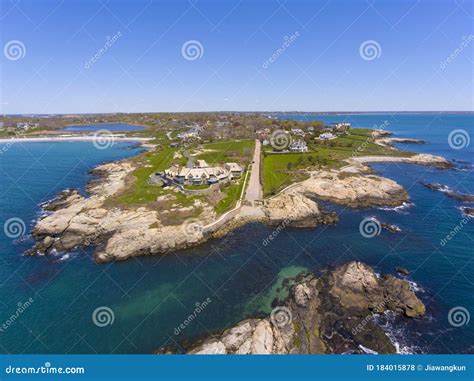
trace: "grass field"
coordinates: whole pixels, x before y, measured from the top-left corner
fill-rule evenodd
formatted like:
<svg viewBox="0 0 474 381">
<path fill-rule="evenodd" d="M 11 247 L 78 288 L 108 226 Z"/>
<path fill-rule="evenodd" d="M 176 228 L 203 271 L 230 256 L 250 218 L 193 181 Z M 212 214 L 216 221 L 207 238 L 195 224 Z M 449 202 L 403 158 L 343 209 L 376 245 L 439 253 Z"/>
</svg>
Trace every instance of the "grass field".
<svg viewBox="0 0 474 381">
<path fill-rule="evenodd" d="M 232 184 L 226 187 L 221 189 L 222 192 L 226 194 L 226 197 L 220 200 L 215 207 L 216 213 L 221 214 L 231 209 L 235 206 L 241 195 L 242 189 L 244 182 L 245 172 L 242 177 L 238 183 Z"/>
<path fill-rule="evenodd" d="M 188 206 L 192 204 L 196 198 L 204 198 L 207 196 L 191 195 L 186 195 L 179 192 L 174 192 L 170 190 L 166 190 L 159 186 L 149 184 L 149 177 L 152 173 L 165 170 L 171 166 L 173 162 L 178 162 L 182 165 L 186 164 L 187 159 L 183 157 L 180 159 L 174 159 L 175 153 L 181 150 L 177 148 L 166 147 L 157 152 L 150 152 L 145 154 L 137 159 L 140 163 L 138 169 L 133 172 L 135 180 L 128 191 L 114 199 L 112 201 L 127 205 L 147 204 L 156 201 L 157 197 L 167 194 L 172 194 L 176 198 L 176 202 L 184 206 Z M 221 164 L 227 161 L 235 161 L 242 163 L 241 158 L 245 157 L 247 162 L 251 159 L 253 151 L 254 140 L 244 140 L 242 141 L 236 141 L 213 143 L 204 145 L 204 149 L 211 149 L 214 151 L 197 156 L 197 158 L 206 160 L 209 164 Z M 226 195 L 215 206 L 216 213 L 220 214 L 234 207 L 239 198 L 242 189 L 244 176 L 238 182 L 222 188 L 222 192 Z M 186 189 L 198 190 L 210 187 L 207 185 L 195 185 L 185 186 Z"/>
<path fill-rule="evenodd" d="M 304 168 L 338 168 L 347 164 L 343 160 L 353 157 L 370 155 L 387 156 L 410 156 L 414 154 L 403 151 L 392 150 L 374 143 L 370 140 L 372 130 L 368 129 L 352 129 L 350 135 L 345 135 L 327 142 L 309 142 L 309 152 L 302 154 L 298 153 L 274 154 L 266 150 L 264 154 L 264 193 L 266 196 L 274 194 L 286 186 L 297 181 L 304 179 L 304 175 L 297 170 Z"/>
<path fill-rule="evenodd" d="M 207 184 L 198 184 L 194 185 L 184 185 L 184 189 L 195 190 L 201 190 L 208 189 L 210 186 Z"/>
<path fill-rule="evenodd" d="M 202 159 L 211 164 L 222 164 L 226 162 L 236 162 L 240 164 L 248 164 L 252 157 L 255 141 L 253 140 L 234 140 L 236 141 L 231 141 L 203 144 L 203 150 L 210 150 L 195 157 L 198 159 Z"/>
<path fill-rule="evenodd" d="M 117 198 L 117 202 L 124 204 L 141 204 L 154 202 L 158 196 L 171 193 L 158 186 L 150 185 L 148 181 L 149 177 L 152 173 L 166 169 L 172 164 L 174 155 L 177 150 L 178 149 L 166 147 L 157 152 L 151 152 L 144 154 L 141 160 L 144 162 L 138 169 L 133 172 L 133 175 L 136 179 L 130 190 Z M 181 203 L 186 204 L 192 203 L 192 198 L 187 199 L 186 196 L 179 193 L 173 193 Z"/>
</svg>

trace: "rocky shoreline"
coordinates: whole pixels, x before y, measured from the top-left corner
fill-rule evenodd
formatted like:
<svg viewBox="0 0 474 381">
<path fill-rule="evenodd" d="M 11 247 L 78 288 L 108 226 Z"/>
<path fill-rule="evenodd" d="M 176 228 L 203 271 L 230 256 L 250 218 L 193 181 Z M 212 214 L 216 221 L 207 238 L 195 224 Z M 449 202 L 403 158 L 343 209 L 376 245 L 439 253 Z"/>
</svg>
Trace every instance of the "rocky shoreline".
<svg viewBox="0 0 474 381">
<path fill-rule="evenodd" d="M 32 233 L 37 242 L 26 254 L 31 255 L 45 255 L 52 252 L 65 252 L 77 248 L 91 246 L 95 247 L 95 260 L 99 263 L 127 259 L 134 256 L 163 254 L 197 245 L 213 237 L 221 237 L 234 229 L 247 223 L 258 222 L 274 226 L 280 225 L 304 228 L 337 223 L 338 219 L 336 214 L 324 210 L 318 202 L 323 201 L 353 208 L 382 207 L 395 207 L 409 201 L 409 196 L 403 187 L 394 181 L 374 174 L 366 164 L 371 162 L 391 161 L 430 165 L 440 168 L 447 168 L 451 165 L 445 158 L 429 155 L 416 155 L 409 157 L 360 157 L 349 159 L 347 166 L 338 170 L 322 170 L 308 172 L 309 178 L 293 185 L 258 205 L 240 207 L 216 229 L 211 230 L 205 229 L 217 221 L 218 217 L 209 203 L 196 199 L 191 206 L 185 208 L 175 205 L 172 194 L 159 197 L 153 205 L 120 207 L 109 203 L 110 199 L 119 194 L 127 187 L 131 174 L 136 168 L 132 160 L 124 160 L 98 166 L 92 173 L 97 177 L 86 186 L 89 194 L 86 198 L 76 190 L 63 191 L 53 200 L 43 206 L 45 215 L 37 221 Z M 171 214 L 178 222 L 170 224 Z"/>
<path fill-rule="evenodd" d="M 272 313 L 268 317 L 247 319 L 230 328 L 188 346 L 185 353 L 194 354 L 311 354 L 386 353 L 396 353 L 395 346 L 377 323 L 375 317 L 386 312 L 391 311 L 406 318 L 417 318 L 425 315 L 425 307 L 412 290 L 408 282 L 390 275 L 379 277 L 370 266 L 359 262 L 351 262 L 324 273 L 319 277 L 309 273 L 299 275 L 289 290 L 289 297 L 285 300 L 274 300 Z M 155 353 L 174 353 L 171 348 L 159 348 Z"/>
<path fill-rule="evenodd" d="M 439 191 L 443 193 L 448 197 L 458 201 L 465 202 L 474 202 L 474 195 L 470 194 L 466 194 L 454 191 L 447 186 L 442 184 L 421 182 L 421 184 L 425 186 L 426 188 Z"/>
</svg>

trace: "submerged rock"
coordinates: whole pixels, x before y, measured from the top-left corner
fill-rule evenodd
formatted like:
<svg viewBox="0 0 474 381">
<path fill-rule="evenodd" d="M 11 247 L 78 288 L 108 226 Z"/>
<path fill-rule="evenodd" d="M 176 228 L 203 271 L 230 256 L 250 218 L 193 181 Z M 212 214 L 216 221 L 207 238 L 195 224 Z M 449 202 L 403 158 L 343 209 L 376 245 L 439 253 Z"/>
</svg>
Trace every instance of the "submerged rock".
<svg viewBox="0 0 474 381">
<path fill-rule="evenodd" d="M 394 224 L 385 223 L 381 223 L 381 227 L 387 230 L 392 233 L 398 233 L 402 231 L 400 227 Z"/>
<path fill-rule="evenodd" d="M 350 262 L 324 274 L 319 278 L 307 273 L 299 275 L 290 289 L 288 298 L 282 302 L 274 302 L 275 307 L 270 316 L 262 319 L 248 319 L 191 347 L 187 353 L 212 354 L 279 354 L 300 353 L 304 354 L 323 353 L 395 353 L 396 349 L 382 329 L 375 321 L 375 316 L 389 310 L 410 318 L 422 316 L 425 312 L 425 307 L 412 291 L 408 282 L 389 275 L 378 277 L 372 268 L 360 262 Z M 165 353 L 160 348 L 157 353 Z"/>
<path fill-rule="evenodd" d="M 446 185 L 441 184 L 437 183 L 431 183 L 421 182 L 421 184 L 428 188 L 428 189 L 440 191 L 444 193 L 447 196 L 458 201 L 465 202 L 474 202 L 474 195 L 470 194 L 465 194 L 457 192 L 453 190 Z"/>
<path fill-rule="evenodd" d="M 469 217 L 474 217 L 474 208 L 472 207 L 461 207 L 461 211 L 464 212 L 462 213 Z"/>
<path fill-rule="evenodd" d="M 396 271 L 401 275 L 405 276 L 409 275 L 410 271 L 405 268 L 401 267 L 396 267 Z"/>
</svg>

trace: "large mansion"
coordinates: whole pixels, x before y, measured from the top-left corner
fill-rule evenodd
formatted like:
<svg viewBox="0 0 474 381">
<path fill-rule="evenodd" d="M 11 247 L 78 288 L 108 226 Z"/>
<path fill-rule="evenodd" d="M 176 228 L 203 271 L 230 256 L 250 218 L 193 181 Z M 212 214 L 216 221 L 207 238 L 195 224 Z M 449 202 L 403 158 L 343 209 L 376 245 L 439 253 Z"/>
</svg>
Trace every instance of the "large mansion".
<svg viewBox="0 0 474 381">
<path fill-rule="evenodd" d="M 160 174 L 164 183 L 169 185 L 173 184 L 182 185 L 198 185 L 222 183 L 226 183 L 233 179 L 241 177 L 244 169 L 236 163 L 225 163 L 224 167 L 216 166 L 210 166 L 205 160 L 197 160 L 195 165 L 192 168 L 175 165 L 161 173 Z"/>
</svg>

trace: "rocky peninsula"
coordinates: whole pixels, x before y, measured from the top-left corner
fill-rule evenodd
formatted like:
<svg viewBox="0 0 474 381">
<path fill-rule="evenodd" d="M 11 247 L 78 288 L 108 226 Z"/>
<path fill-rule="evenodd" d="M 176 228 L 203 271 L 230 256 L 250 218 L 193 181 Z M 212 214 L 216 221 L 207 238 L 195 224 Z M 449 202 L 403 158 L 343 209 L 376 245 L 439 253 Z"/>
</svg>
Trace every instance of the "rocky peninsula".
<svg viewBox="0 0 474 381">
<path fill-rule="evenodd" d="M 324 273 L 319 277 L 309 273 L 299 275 L 289 290 L 289 297 L 285 300 L 276 300 L 272 303 L 274 308 L 270 316 L 245 320 L 230 328 L 191 345 L 186 352 L 190 354 L 317 354 L 334 353 L 338 354 L 361 353 L 396 353 L 396 348 L 376 321 L 375 316 L 391 311 L 406 318 L 416 318 L 425 315 L 425 307 L 412 290 L 408 282 L 390 275 L 378 276 L 371 267 L 360 262 L 351 262 Z M 165 348 L 160 348 L 157 353 L 168 353 L 173 352 Z"/>
<path fill-rule="evenodd" d="M 318 200 L 325 201 L 354 208 L 362 208 L 380 206 L 399 206 L 410 199 L 401 185 L 392 180 L 372 174 L 370 169 L 365 164 L 374 161 L 398 161 L 436 166 L 442 168 L 450 164 L 445 159 L 428 155 L 416 155 L 408 158 L 390 157 L 359 157 L 348 160 L 349 165 L 338 170 L 308 171 L 308 179 L 289 187 L 273 197 L 263 200 L 262 204 L 249 207 L 250 213 L 235 209 L 219 229 L 207 230 L 218 218 L 212 205 L 196 198 L 191 206 L 185 208 L 174 206 L 172 195 L 158 198 L 152 206 L 127 207 L 111 206 L 108 199 L 118 194 L 126 187 L 135 166 L 129 159 L 99 166 L 92 173 L 98 177 L 87 186 L 88 196 L 81 195 L 77 190 L 67 190 L 60 193 L 57 198 L 43 206 L 46 215 L 38 221 L 32 232 L 38 243 L 26 254 L 43 255 L 54 251 L 63 252 L 79 247 L 92 246 L 96 247 L 95 258 L 98 263 L 126 259 L 133 256 L 161 254 L 199 244 L 214 236 L 219 236 L 219 230 L 228 231 L 243 224 L 256 221 L 276 226 L 284 221 L 286 226 L 303 227 L 313 227 L 322 224 L 332 224 L 337 222 L 337 215 L 326 211 L 318 204 Z M 181 217 L 181 222 L 174 224 L 169 222 L 170 214 Z"/>
<path fill-rule="evenodd" d="M 403 187 L 394 181 L 374 174 L 368 164 L 375 162 L 399 162 L 432 166 L 442 169 L 451 167 L 452 163 L 442 157 L 425 154 L 402 153 L 396 156 L 355 156 L 341 159 L 344 165 L 332 169 L 327 166 L 311 167 L 304 170 L 304 179 L 285 188 L 272 197 L 255 201 L 254 197 L 244 197 L 245 183 L 241 195 L 233 209 L 219 213 L 214 204 L 225 195 L 221 192 L 217 199 L 186 196 L 176 186 L 157 194 L 156 198 L 141 202 L 141 192 L 150 192 L 149 188 L 134 185 L 139 181 L 135 175 L 138 170 L 154 167 L 146 155 L 98 166 L 92 173 L 96 178 L 87 185 L 87 196 L 76 190 L 64 190 L 56 198 L 42 206 L 46 214 L 37 221 L 32 233 L 37 242 L 26 254 L 43 255 L 53 252 L 64 252 L 80 247 L 91 246 L 95 248 L 95 258 L 98 263 L 121 260 L 136 256 L 162 254 L 196 245 L 210 238 L 223 236 L 233 229 L 249 222 L 259 222 L 271 225 L 280 225 L 305 228 L 338 223 L 337 214 L 326 211 L 321 205 L 322 201 L 353 208 L 384 207 L 395 207 L 409 201 L 409 197 Z M 250 172 L 252 195 L 258 194 L 260 165 L 255 164 Z M 161 155 L 159 160 L 166 159 L 166 149 L 162 144 L 159 148 L 151 143 L 147 143 L 152 155 Z M 133 188 L 135 200 L 131 203 L 116 202 Z M 373 131 L 376 140 L 385 139 L 390 133 L 386 131 Z M 260 142 L 254 147 L 254 162 L 260 160 Z M 182 158 L 175 149 L 171 161 Z"/>
</svg>

